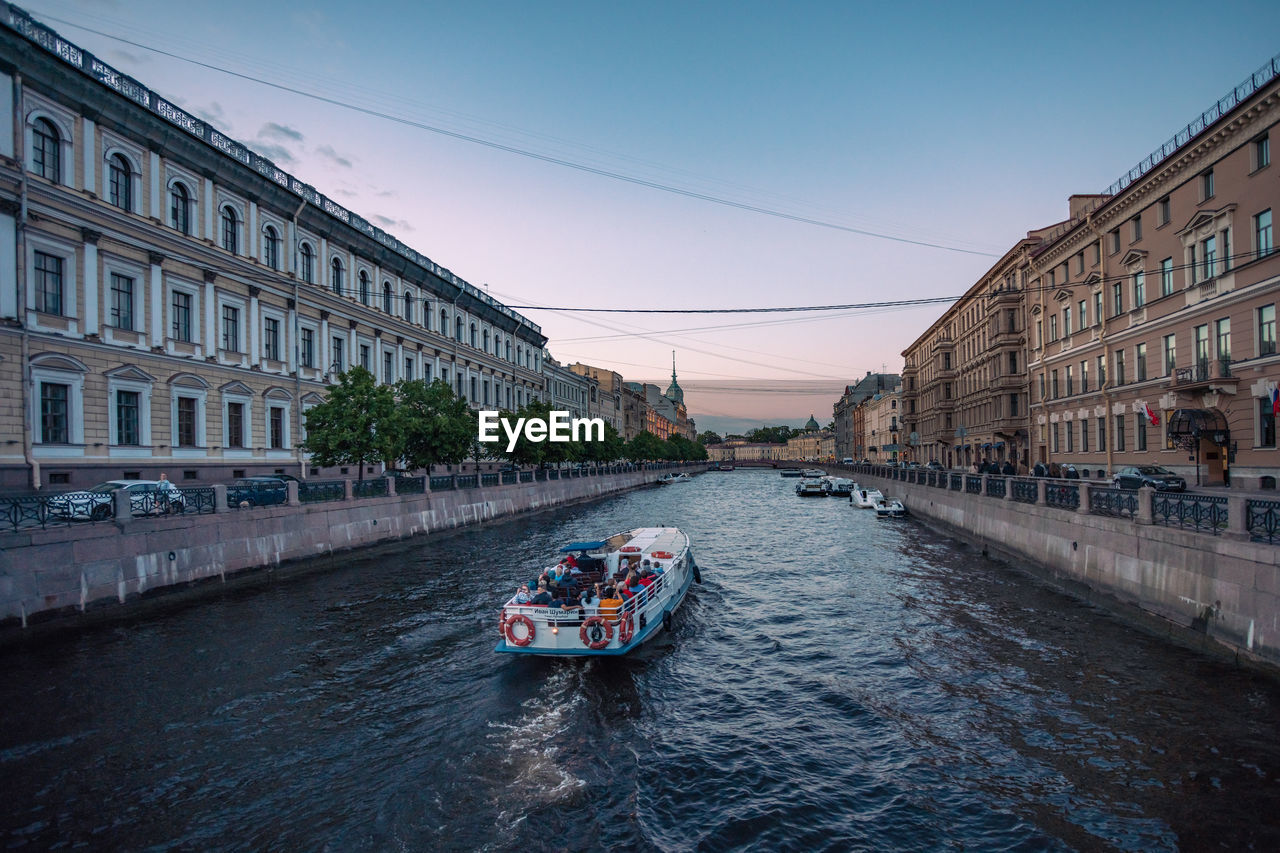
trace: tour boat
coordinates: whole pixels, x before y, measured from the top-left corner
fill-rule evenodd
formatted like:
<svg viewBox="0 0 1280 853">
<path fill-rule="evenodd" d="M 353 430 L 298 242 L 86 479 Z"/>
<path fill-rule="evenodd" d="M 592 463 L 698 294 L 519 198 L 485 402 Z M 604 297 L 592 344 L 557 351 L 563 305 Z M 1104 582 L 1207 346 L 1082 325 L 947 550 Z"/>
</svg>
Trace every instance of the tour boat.
<svg viewBox="0 0 1280 853">
<path fill-rule="evenodd" d="M 657 483 L 665 485 L 686 482 L 692 479 L 690 475 L 684 472 L 676 474 L 670 473 L 661 476 L 657 479 Z"/>
<path fill-rule="evenodd" d="M 785 468 L 780 470 L 780 476 L 786 478 L 797 478 L 802 476 L 801 470 L 797 468 Z"/>
<path fill-rule="evenodd" d="M 821 480 L 812 479 L 805 480 L 795 486 L 795 491 L 798 496 L 805 497 L 823 497 L 827 496 L 827 491 L 824 484 Z"/>
<path fill-rule="evenodd" d="M 832 496 L 845 497 L 849 497 L 854 486 L 853 482 L 848 479 L 829 475 L 823 478 L 828 493 Z"/>
<path fill-rule="evenodd" d="M 563 554 L 576 554 L 582 587 L 600 581 L 622 583 L 630 567 L 640 568 L 645 561 L 662 571 L 653 573 L 654 581 L 631 597 L 623 596 L 622 607 L 594 605 L 593 612 L 542 605 L 516 604 L 514 595 L 501 608 L 499 622 L 500 637 L 496 652 L 550 656 L 615 656 L 628 654 L 671 626 L 672 613 L 680 606 L 693 582 L 702 582 L 687 536 L 675 527 L 642 527 L 598 541 L 570 543 L 559 550 Z"/>
<path fill-rule="evenodd" d="M 821 478 L 826 476 L 826 472 L 819 469 L 803 469 L 801 473 L 803 477 L 810 478 Z"/>
<path fill-rule="evenodd" d="M 904 504 L 898 499 L 881 497 L 875 504 L 874 508 L 876 513 L 877 518 L 900 518 L 905 516 L 906 512 Z"/>
<path fill-rule="evenodd" d="M 856 507 L 865 509 L 874 508 L 877 502 L 883 499 L 883 495 L 879 490 L 859 488 L 856 483 L 851 493 L 851 501 Z"/>
</svg>

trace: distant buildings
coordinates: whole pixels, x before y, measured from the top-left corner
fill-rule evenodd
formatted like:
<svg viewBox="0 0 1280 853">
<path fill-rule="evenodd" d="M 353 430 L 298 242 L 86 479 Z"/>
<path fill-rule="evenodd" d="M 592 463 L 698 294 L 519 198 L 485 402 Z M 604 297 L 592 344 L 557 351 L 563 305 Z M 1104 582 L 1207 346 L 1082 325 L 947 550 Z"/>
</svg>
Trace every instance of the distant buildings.
<svg viewBox="0 0 1280 853">
<path fill-rule="evenodd" d="M 834 454 L 837 459 L 852 458 L 857 459 L 870 458 L 870 437 L 865 425 L 865 409 L 860 406 L 878 393 L 895 389 L 902 382 L 899 374 L 875 373 L 868 372 L 864 378 L 855 384 L 847 386 L 839 401 L 833 406 L 834 424 Z"/>
<path fill-rule="evenodd" d="M 790 438 L 786 445 L 786 458 L 794 460 L 815 461 L 828 461 L 835 458 L 835 434 L 821 428 L 812 413 L 801 433 Z"/>
</svg>

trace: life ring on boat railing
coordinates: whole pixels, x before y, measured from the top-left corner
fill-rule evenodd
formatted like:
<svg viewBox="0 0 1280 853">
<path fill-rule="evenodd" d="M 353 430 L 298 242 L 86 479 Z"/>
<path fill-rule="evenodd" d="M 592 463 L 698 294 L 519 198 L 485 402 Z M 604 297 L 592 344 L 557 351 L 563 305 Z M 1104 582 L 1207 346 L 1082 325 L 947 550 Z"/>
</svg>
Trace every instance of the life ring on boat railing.
<svg viewBox="0 0 1280 853">
<path fill-rule="evenodd" d="M 675 555 L 667 551 L 655 551 L 650 553 L 650 556 L 655 559 L 672 559 Z"/>
<path fill-rule="evenodd" d="M 521 647 L 527 646 L 532 642 L 536 635 L 536 629 L 532 620 L 527 616 L 523 614 L 514 614 L 506 621 L 506 639 L 512 644 Z M 517 638 L 514 628 L 517 623 L 523 623 L 526 627 L 527 631 L 526 635 L 523 639 Z"/>
<path fill-rule="evenodd" d="M 633 613 L 624 613 L 618 624 L 618 630 L 619 642 L 623 645 L 629 643 L 634 635 L 635 626 Z"/>
<path fill-rule="evenodd" d="M 622 553 L 639 553 L 641 549 L 637 546 L 623 546 L 618 550 Z"/>
<path fill-rule="evenodd" d="M 599 615 L 594 615 L 587 618 L 583 623 L 580 629 L 580 638 L 583 644 L 594 651 L 605 648 L 612 639 L 613 633 L 612 624 Z M 603 630 L 602 635 L 597 631 L 598 638 L 592 642 L 589 636 L 588 629 L 602 626 Z"/>
</svg>

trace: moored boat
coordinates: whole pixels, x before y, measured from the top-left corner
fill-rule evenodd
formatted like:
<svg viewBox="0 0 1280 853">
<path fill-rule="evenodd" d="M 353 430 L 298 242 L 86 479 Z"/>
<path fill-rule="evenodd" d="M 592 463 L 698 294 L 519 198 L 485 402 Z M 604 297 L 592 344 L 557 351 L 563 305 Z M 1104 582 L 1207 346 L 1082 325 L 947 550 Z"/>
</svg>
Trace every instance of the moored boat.
<svg viewBox="0 0 1280 853">
<path fill-rule="evenodd" d="M 879 490 L 860 488 L 855 484 L 851 492 L 850 498 L 853 505 L 858 508 L 866 509 L 870 509 L 875 507 L 877 501 L 883 499 L 883 495 Z"/>
<path fill-rule="evenodd" d="M 820 469 L 803 469 L 801 473 L 802 477 L 819 479 L 826 476 L 826 472 Z"/>
<path fill-rule="evenodd" d="M 686 482 L 692 479 L 691 475 L 683 473 L 669 473 L 661 476 L 657 479 L 657 483 L 664 485 Z"/>
<path fill-rule="evenodd" d="M 802 476 L 802 472 L 801 469 L 795 468 L 783 468 L 780 472 L 780 476 L 786 478 L 797 478 Z"/>
<path fill-rule="evenodd" d="M 877 518 L 898 518 L 905 517 L 906 513 L 905 507 L 901 500 L 894 498 L 881 497 L 875 504 L 874 508 L 876 513 Z"/>
<path fill-rule="evenodd" d="M 837 477 L 829 475 L 823 478 L 828 492 L 832 496 L 845 497 L 849 497 L 854 486 L 853 481 L 846 478 Z"/>
<path fill-rule="evenodd" d="M 795 491 L 798 496 L 805 497 L 825 497 L 828 493 L 821 480 L 811 479 L 802 481 L 802 482 L 796 485 Z"/>
<path fill-rule="evenodd" d="M 570 604 L 564 595 L 552 605 L 515 602 L 518 596 L 513 596 L 501 607 L 499 625 L 501 638 L 495 650 L 499 652 L 551 656 L 614 656 L 628 654 L 670 626 L 673 612 L 680 606 L 693 582 L 701 582 L 700 572 L 694 560 L 687 535 L 673 527 L 645 527 L 614 535 L 605 540 L 573 543 L 561 549 L 562 553 L 578 554 L 578 587 L 589 589 L 595 583 L 622 585 L 630 569 L 652 568 L 647 581 L 632 594 L 596 602 L 583 608 Z"/>
</svg>

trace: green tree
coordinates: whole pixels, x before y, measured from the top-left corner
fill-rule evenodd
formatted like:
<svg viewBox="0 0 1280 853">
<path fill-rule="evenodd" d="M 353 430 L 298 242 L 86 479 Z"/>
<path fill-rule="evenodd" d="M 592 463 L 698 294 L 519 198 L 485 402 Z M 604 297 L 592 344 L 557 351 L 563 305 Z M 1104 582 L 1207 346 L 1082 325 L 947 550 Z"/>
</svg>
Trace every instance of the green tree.
<svg viewBox="0 0 1280 853">
<path fill-rule="evenodd" d="M 646 430 L 639 433 L 627 443 L 626 452 L 627 457 L 634 461 L 646 461 L 661 460 L 666 458 L 667 444 Z"/>
<path fill-rule="evenodd" d="M 398 401 L 393 418 L 397 457 L 411 469 L 428 468 L 434 464 L 457 464 L 472 454 L 478 428 L 476 415 L 454 392 L 447 383 L 440 380 L 428 383 L 424 379 L 399 382 L 396 387 Z"/>
<path fill-rule="evenodd" d="M 701 444 L 690 440 L 681 435 L 674 435 L 666 439 L 665 458 L 675 461 L 695 461 L 707 458 L 706 448 Z"/>
<path fill-rule="evenodd" d="M 713 445 L 722 443 L 723 439 L 716 433 L 712 431 L 704 431 L 697 436 L 697 441 L 704 445 Z"/>
<path fill-rule="evenodd" d="M 606 422 L 604 428 L 604 441 L 596 441 L 582 442 L 583 459 L 599 463 L 605 463 L 615 461 L 623 456 L 625 448 L 625 443 L 619 432 L 610 424 Z"/>
<path fill-rule="evenodd" d="M 796 433 L 788 426 L 783 425 L 779 426 L 767 426 L 754 429 L 747 434 L 747 439 L 753 442 L 776 443 L 784 443 Z"/>
<path fill-rule="evenodd" d="M 325 401 L 311 408 L 306 414 L 307 439 L 302 444 L 315 463 L 322 466 L 357 465 L 363 480 L 366 462 L 391 461 L 397 458 L 399 442 L 396 433 L 394 392 L 389 386 L 378 384 L 370 372 L 358 366 L 342 374 L 337 384 L 331 388 Z"/>
</svg>

